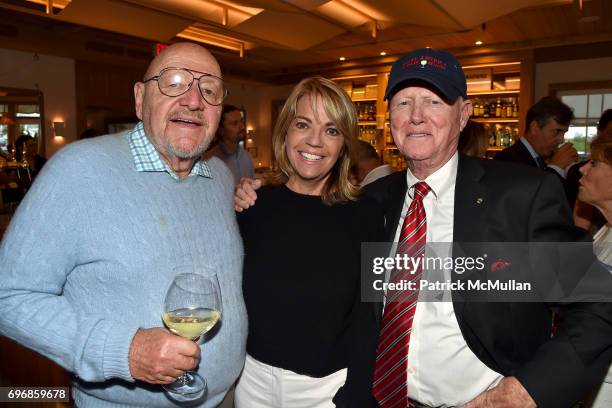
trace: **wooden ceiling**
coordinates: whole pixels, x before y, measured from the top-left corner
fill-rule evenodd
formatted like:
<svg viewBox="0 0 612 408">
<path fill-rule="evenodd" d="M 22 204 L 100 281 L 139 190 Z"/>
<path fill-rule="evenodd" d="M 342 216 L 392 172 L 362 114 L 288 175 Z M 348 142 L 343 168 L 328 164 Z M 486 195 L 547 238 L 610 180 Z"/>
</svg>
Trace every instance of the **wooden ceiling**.
<svg viewBox="0 0 612 408">
<path fill-rule="evenodd" d="M 8 17 L 0 19 L 9 24 L 16 16 L 29 15 L 29 23 L 56 27 L 56 31 L 70 27 L 84 27 L 79 34 L 101 39 L 100 32 L 118 33 L 129 36 L 131 42 L 149 44 L 153 41 L 170 42 L 183 40 L 187 34 L 211 36 L 218 46 L 211 46 L 225 70 L 264 82 L 278 82 L 280 78 L 294 74 L 331 71 L 349 67 L 372 65 L 386 65 L 410 49 L 428 47 L 449 49 L 460 55 L 490 54 L 495 52 L 607 42 L 612 41 L 612 0 L 508 0 L 504 2 L 481 0 L 214 0 L 53 0 L 55 7 L 50 13 L 45 11 L 46 0 L 0 0 L 0 13 Z M 224 45 L 238 46 L 236 50 L 228 50 Z M 240 57 L 238 48 L 244 47 L 244 57 Z M 475 46 L 477 39 L 484 45 Z M 4 33 L 0 29 L 0 42 Z"/>
</svg>

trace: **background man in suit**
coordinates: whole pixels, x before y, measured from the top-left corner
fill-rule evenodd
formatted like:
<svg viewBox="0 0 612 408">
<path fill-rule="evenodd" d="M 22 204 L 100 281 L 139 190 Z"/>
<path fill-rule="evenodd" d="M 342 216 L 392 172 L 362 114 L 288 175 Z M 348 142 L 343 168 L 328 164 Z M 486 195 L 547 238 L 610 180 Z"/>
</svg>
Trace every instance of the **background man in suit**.
<svg viewBox="0 0 612 408">
<path fill-rule="evenodd" d="M 526 117 L 526 130 L 524 136 L 511 146 L 497 153 L 494 159 L 521 163 L 547 170 L 556 172 L 561 178 L 565 178 L 567 167 L 578 159 L 577 150 L 568 142 L 559 147 L 563 142 L 564 137 L 574 116 L 571 108 L 556 98 L 548 96 L 542 98 L 528 110 Z M 548 159 L 548 164 L 544 161 Z"/>
<path fill-rule="evenodd" d="M 374 371 L 373 406 L 390 407 L 438 407 L 442 406 L 493 407 L 569 407 L 584 395 L 609 364 L 612 339 L 612 309 L 608 304 L 586 303 L 560 305 L 561 324 L 554 338 L 550 337 L 551 315 L 546 303 L 498 303 L 458 302 L 453 294 L 453 302 L 413 302 L 409 326 L 392 345 L 393 353 L 382 347 L 389 332 L 381 305 L 376 309 L 382 321 L 375 362 L 372 356 L 369 369 Z M 425 213 L 419 222 L 427 242 L 556 242 L 578 240 L 579 234 L 572 224 L 570 212 L 557 177 L 522 166 L 468 157 L 457 152 L 458 138 L 472 111 L 472 106 L 466 95 L 466 82 L 460 63 L 448 52 L 422 48 L 405 55 L 392 66 L 385 98 L 389 100 L 390 123 L 395 143 L 408 160 L 409 170 L 392 174 L 369 185 L 364 192 L 378 201 L 385 211 L 388 240 L 398 242 L 403 235 L 404 219 L 413 216 L 409 211 L 413 202 L 419 200 Z M 385 361 L 390 354 L 395 354 L 395 361 Z M 393 310 L 387 301 L 384 313 Z M 551 148 L 541 154 L 553 153 Z M 562 271 L 575 274 L 581 271 Z"/>
<path fill-rule="evenodd" d="M 391 166 L 387 164 L 383 164 L 375 148 L 371 144 L 359 139 L 357 146 L 357 151 L 354 168 L 354 172 L 356 180 L 361 187 L 363 187 L 372 182 L 393 172 Z"/>
<path fill-rule="evenodd" d="M 252 159 L 250 155 L 238 142 L 244 141 L 246 136 L 245 123 L 241 110 L 235 106 L 226 104 L 223 108 L 217 132 L 217 144 L 204 154 L 205 160 L 215 155 L 219 158 L 228 166 L 234 177 L 234 183 L 237 184 L 242 177 L 254 178 L 254 168 Z"/>
</svg>

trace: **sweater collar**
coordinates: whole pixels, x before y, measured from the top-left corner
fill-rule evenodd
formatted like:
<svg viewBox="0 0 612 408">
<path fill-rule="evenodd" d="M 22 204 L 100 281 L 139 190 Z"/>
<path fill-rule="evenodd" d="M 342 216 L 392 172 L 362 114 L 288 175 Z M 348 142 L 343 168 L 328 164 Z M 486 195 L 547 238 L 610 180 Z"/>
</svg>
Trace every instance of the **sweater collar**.
<svg viewBox="0 0 612 408">
<path fill-rule="evenodd" d="M 135 167 L 138 172 L 166 172 L 176 180 L 180 180 L 176 174 L 161 157 L 150 140 L 145 131 L 142 120 L 128 133 L 129 146 L 134 160 Z M 213 178 L 210 169 L 204 161 L 199 158 L 194 165 L 189 176 L 195 175 L 209 178 Z"/>
</svg>

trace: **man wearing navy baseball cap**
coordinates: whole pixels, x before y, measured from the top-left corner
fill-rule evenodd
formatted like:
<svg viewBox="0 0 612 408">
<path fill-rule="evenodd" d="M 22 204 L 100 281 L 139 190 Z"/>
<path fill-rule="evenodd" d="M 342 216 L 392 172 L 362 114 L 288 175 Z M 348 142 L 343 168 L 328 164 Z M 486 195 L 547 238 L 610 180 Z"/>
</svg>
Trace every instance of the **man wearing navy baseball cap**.
<svg viewBox="0 0 612 408">
<path fill-rule="evenodd" d="M 371 396 L 364 397 L 359 407 L 403 408 L 410 407 L 571 407 L 593 387 L 610 362 L 612 343 L 612 307 L 603 303 L 566 303 L 559 306 L 560 323 L 555 336 L 551 337 L 551 312 L 546 302 L 517 303 L 458 301 L 453 294 L 452 301 L 417 302 L 418 293 L 387 293 L 385 301 L 375 305 L 381 332 L 370 339 L 371 357 L 358 372 L 371 378 L 348 378 L 347 385 L 372 383 Z M 404 242 L 425 248 L 425 243 L 498 242 L 564 242 L 581 240 L 583 236 L 573 225 L 562 187 L 555 176 L 523 166 L 469 157 L 457 152 L 459 135 L 472 113 L 472 105 L 468 97 L 465 77 L 460 62 L 449 52 L 427 48 L 412 51 L 393 64 L 384 98 L 389 101 L 390 125 L 395 143 L 408 160 L 408 170 L 389 175 L 367 186 L 363 194 L 377 200 L 386 213 L 386 231 L 389 241 L 398 242 L 399 252 Z M 399 281 L 400 272 L 390 271 L 387 278 L 389 282 Z M 583 273 L 560 266 L 558 275 Z M 453 271 L 446 271 L 454 282 L 457 277 Z M 359 386 L 345 391 L 356 395 Z"/>
</svg>

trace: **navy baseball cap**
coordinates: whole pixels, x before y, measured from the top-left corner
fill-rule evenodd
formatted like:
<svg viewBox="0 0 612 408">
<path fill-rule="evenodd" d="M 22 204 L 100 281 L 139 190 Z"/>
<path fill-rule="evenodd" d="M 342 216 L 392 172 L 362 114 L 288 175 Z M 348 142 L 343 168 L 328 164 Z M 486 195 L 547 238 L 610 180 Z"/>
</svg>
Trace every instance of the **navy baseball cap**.
<svg viewBox="0 0 612 408">
<path fill-rule="evenodd" d="M 385 99 L 389 100 L 395 93 L 404 88 L 407 81 L 416 80 L 423 81 L 435 87 L 448 100 L 453 102 L 460 96 L 467 100 L 467 86 L 465 76 L 462 67 L 455 57 L 447 51 L 428 48 L 424 48 L 415 50 L 403 56 L 393 64 L 390 74 L 385 94 Z"/>
</svg>

